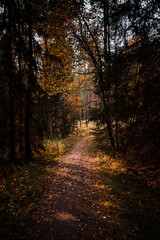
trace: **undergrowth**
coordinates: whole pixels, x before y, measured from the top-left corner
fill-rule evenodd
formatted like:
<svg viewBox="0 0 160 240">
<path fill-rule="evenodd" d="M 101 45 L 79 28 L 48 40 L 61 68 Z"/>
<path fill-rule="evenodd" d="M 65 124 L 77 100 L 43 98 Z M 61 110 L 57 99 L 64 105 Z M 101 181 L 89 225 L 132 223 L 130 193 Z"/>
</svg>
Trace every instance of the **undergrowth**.
<svg viewBox="0 0 160 240">
<path fill-rule="evenodd" d="M 103 206 L 104 214 L 108 227 L 108 231 L 114 240 L 133 240 L 151 240 L 149 239 L 160 240 L 159 222 L 160 224 L 160 199 L 159 190 L 147 185 L 145 181 L 138 175 L 134 172 L 129 170 L 124 159 L 119 157 L 115 157 L 107 151 L 106 153 L 104 146 L 104 143 L 97 138 L 95 138 L 90 145 L 90 149 L 91 153 L 95 156 L 99 169 L 97 180 L 97 185 L 96 185 L 100 192 L 101 201 Z"/>
<path fill-rule="evenodd" d="M 60 159 L 62 155 L 66 152 L 73 146 L 75 142 L 79 140 L 83 137 L 89 134 L 89 130 L 84 127 L 79 129 L 79 133 L 74 133 L 64 139 L 50 140 L 44 140 L 42 148 L 37 151 L 33 151 L 33 161 L 28 164 L 23 165 L 9 165 L 2 168 L 0 172 L 1 177 L 0 184 L 0 239 L 6 239 L 4 240 L 15 239 L 20 239 L 24 232 L 29 220 L 32 213 L 37 209 L 39 201 L 47 183 L 53 174 L 55 170 L 55 166 Z"/>
</svg>

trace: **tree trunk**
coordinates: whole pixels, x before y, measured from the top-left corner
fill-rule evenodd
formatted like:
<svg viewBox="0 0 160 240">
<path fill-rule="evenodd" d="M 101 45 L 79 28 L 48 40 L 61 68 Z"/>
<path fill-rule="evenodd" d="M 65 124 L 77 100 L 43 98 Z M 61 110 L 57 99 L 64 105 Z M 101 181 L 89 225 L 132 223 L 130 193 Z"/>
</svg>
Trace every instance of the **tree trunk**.
<svg viewBox="0 0 160 240">
<path fill-rule="evenodd" d="M 108 84 L 104 84 L 105 80 L 104 81 L 103 77 L 100 77 L 101 84 L 100 89 L 101 87 L 102 99 L 103 105 L 104 107 L 107 126 L 108 133 L 110 142 L 112 147 L 115 148 L 115 144 L 114 141 L 112 124 L 110 112 L 108 107 L 110 100 L 109 86 L 110 84 L 108 80 Z M 110 71 L 110 37 L 109 28 L 110 30 L 109 21 L 109 4 L 108 0 L 104 0 L 103 3 L 104 24 L 104 59 L 105 63 L 108 63 L 108 71 Z M 110 76 L 108 75 L 107 77 L 109 78 Z M 105 74 L 105 69 L 104 72 Z"/>
<path fill-rule="evenodd" d="M 116 147 L 118 152 L 119 150 L 119 135 L 118 137 L 119 133 L 118 121 L 118 117 L 116 112 Z"/>
<path fill-rule="evenodd" d="M 31 159 L 31 148 L 30 133 L 30 125 L 31 109 L 31 90 L 29 86 L 26 93 L 26 118 L 25 133 L 25 144 L 26 158 L 26 162 L 29 162 Z"/>
<path fill-rule="evenodd" d="M 106 120 L 108 133 L 109 139 L 112 147 L 115 148 L 114 137 L 113 136 L 113 132 L 112 125 L 109 112 L 105 99 L 102 99 L 103 105 L 104 107 Z"/>
<path fill-rule="evenodd" d="M 80 128 L 82 124 L 82 99 L 81 88 L 80 91 L 80 97 L 81 101 L 80 112 Z"/>
<path fill-rule="evenodd" d="M 51 110 L 47 110 L 49 111 L 49 122 L 48 120 L 49 127 L 49 131 L 51 140 L 53 140 L 53 132 L 52 119 L 52 115 L 50 111 Z"/>
<path fill-rule="evenodd" d="M 30 129 L 31 111 L 31 101 L 32 103 L 31 96 L 31 84 L 33 77 L 32 59 L 32 51 L 33 53 L 32 44 L 32 29 L 31 12 L 30 5 L 29 8 L 29 27 L 28 25 L 29 29 L 29 66 L 28 83 L 28 87 L 26 93 L 26 117 L 25 134 L 25 144 L 26 158 L 26 162 L 32 161 L 31 160 L 32 156 L 31 151 L 31 144 L 30 133 Z"/>
<path fill-rule="evenodd" d="M 86 109 L 85 108 L 86 112 L 86 127 L 88 127 L 88 88 L 85 88 L 86 96 L 86 100 L 85 107 Z"/>
<path fill-rule="evenodd" d="M 21 31 L 20 26 L 21 28 L 20 15 L 20 4 L 19 0 L 18 1 L 18 9 L 19 13 L 18 11 L 19 16 L 18 23 L 18 31 L 19 37 L 18 35 L 19 40 L 18 53 L 18 59 L 19 73 L 18 77 L 19 83 L 20 99 L 20 116 L 19 133 L 19 150 L 20 156 L 22 159 L 23 149 L 23 131 L 22 127 L 23 117 L 23 99 L 22 95 L 23 97 L 22 86 L 22 67 L 21 60 L 22 62 L 21 47 Z M 22 98 L 22 102 L 21 100 Z"/>
<path fill-rule="evenodd" d="M 12 34 L 13 34 L 11 22 L 12 22 L 12 7 L 13 7 L 10 1 L 7 1 L 8 7 L 8 26 L 7 33 L 8 37 L 7 42 L 7 71 L 9 87 L 9 106 L 10 124 L 10 162 L 13 163 L 14 163 L 16 159 L 15 156 L 16 151 L 15 150 L 15 119 L 14 100 L 14 76 L 13 71 L 12 52 Z"/>
<path fill-rule="evenodd" d="M 10 113 L 10 162 L 13 163 L 14 163 L 16 159 L 15 156 L 15 118 L 14 103 L 14 99 L 13 84 L 12 85 L 13 78 L 12 80 L 10 76 L 9 83 L 9 97 Z"/>
</svg>

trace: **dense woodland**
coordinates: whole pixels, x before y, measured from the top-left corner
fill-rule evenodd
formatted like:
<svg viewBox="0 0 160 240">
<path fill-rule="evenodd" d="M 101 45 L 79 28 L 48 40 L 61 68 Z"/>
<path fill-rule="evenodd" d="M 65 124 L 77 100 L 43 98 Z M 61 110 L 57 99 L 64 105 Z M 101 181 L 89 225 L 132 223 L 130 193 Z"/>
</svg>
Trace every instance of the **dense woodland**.
<svg viewBox="0 0 160 240">
<path fill-rule="evenodd" d="M 160 6 L 158 0 L 0 0 L 0 167 L 0 238 L 8 240 L 29 239 L 96 239 L 133 240 L 160 239 L 159 223 L 160 219 L 160 199 L 159 195 L 160 177 L 160 70 Z M 28 236 L 30 226 L 36 235 L 36 228 L 33 222 L 37 213 L 37 229 L 42 238 Z M 43 204 L 42 209 L 38 210 L 39 204 Z M 45 219 L 43 228 L 43 222 L 39 214 Z M 105 227 L 101 226 L 102 221 L 106 223 Z M 58 210 L 61 218 L 57 220 Z"/>
<path fill-rule="evenodd" d="M 0 40 L 0 100 L 1 104 L 0 113 L 0 148 L 1 163 L 23 163 L 32 161 L 32 151 L 41 148 L 42 141 L 46 138 L 64 138 L 78 127 L 78 121 L 85 120 L 86 124 L 90 121 L 95 121 L 104 142 L 116 153 L 122 153 L 134 159 L 139 159 L 143 164 L 147 163 L 158 166 L 160 154 L 159 146 L 160 120 L 159 102 L 160 90 L 159 73 L 160 49 L 159 34 L 160 14 L 159 1 L 153 0 L 134 1 L 130 0 L 124 1 L 115 0 L 77 1 L 36 0 L 32 1 L 26 0 L 1 0 L 0 11 L 0 27 L 1 31 Z"/>
</svg>

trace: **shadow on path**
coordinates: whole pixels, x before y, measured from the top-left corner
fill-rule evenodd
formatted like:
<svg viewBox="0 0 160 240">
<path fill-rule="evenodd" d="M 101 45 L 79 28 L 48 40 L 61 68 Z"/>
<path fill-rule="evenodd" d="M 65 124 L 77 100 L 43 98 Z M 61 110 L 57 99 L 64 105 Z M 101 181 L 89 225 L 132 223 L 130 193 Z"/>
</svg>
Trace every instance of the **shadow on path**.
<svg viewBox="0 0 160 240">
<path fill-rule="evenodd" d="M 76 143 L 73 149 L 62 158 L 61 161 L 56 170 L 56 175 L 52 179 L 44 194 L 39 208 L 32 218 L 32 222 L 28 230 L 27 229 L 26 239 L 30 239 L 47 240 L 51 239 L 60 240 L 88 240 L 93 239 L 97 240 L 101 239 L 103 240 L 108 239 L 106 231 L 106 222 L 101 213 L 101 205 L 99 201 L 97 189 L 95 187 L 95 177 L 94 160 L 88 153 L 87 148 L 92 138 L 91 136 L 83 139 Z"/>
</svg>

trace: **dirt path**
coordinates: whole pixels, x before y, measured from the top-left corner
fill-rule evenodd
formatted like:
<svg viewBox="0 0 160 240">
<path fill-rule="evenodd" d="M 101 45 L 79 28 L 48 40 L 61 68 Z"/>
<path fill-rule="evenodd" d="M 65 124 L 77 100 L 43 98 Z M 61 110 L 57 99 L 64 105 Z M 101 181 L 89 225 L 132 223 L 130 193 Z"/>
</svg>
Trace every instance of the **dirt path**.
<svg viewBox="0 0 160 240">
<path fill-rule="evenodd" d="M 98 197 L 98 193 L 95 187 L 95 171 L 93 158 L 88 153 L 87 148 L 93 136 L 89 136 L 77 142 L 71 151 L 64 155 L 59 164 L 56 170 L 56 175 L 52 179 L 41 201 L 40 207 L 33 217 L 33 221 L 29 230 L 29 234 L 27 235 L 27 239 L 50 240 L 48 239 L 61 240 L 84 240 L 97 239 L 95 240 L 103 239 L 103 240 L 107 239 L 106 226 L 105 220 L 102 215 L 100 210 L 101 208 Z"/>
</svg>

